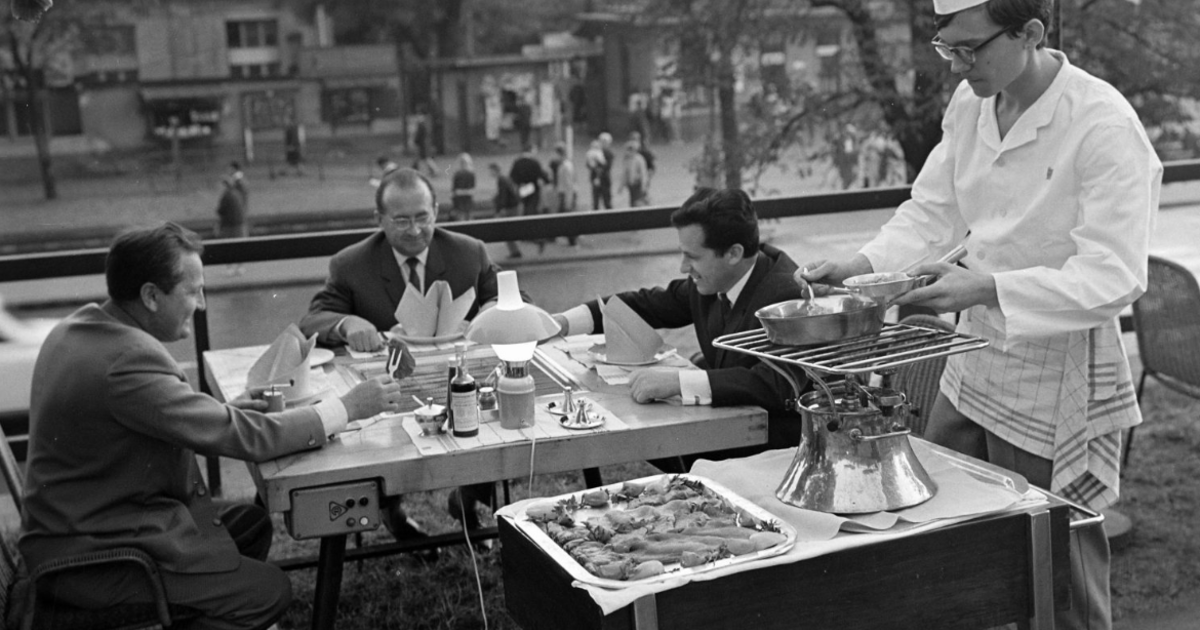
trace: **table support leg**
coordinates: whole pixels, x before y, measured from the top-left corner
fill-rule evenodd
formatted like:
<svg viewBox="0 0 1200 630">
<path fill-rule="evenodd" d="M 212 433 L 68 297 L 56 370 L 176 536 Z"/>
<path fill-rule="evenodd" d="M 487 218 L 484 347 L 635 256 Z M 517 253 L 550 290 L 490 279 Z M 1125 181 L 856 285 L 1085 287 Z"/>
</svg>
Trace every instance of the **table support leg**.
<svg viewBox="0 0 1200 630">
<path fill-rule="evenodd" d="M 336 535 L 321 538 L 312 621 L 312 630 L 333 630 L 335 622 L 347 542 L 347 535 Z"/>
<path fill-rule="evenodd" d="M 1031 630 L 1053 630 L 1055 626 L 1052 549 L 1050 512 L 1045 508 L 1030 514 L 1030 544 L 1029 549 L 1030 557 L 1032 613 L 1029 626 Z"/>
<path fill-rule="evenodd" d="M 599 468 L 587 468 L 583 470 L 584 481 L 587 488 L 596 488 L 602 486 L 603 482 Z"/>
<path fill-rule="evenodd" d="M 634 630 L 658 630 L 658 618 L 656 597 L 653 593 L 634 600 L 633 605 L 633 626 Z"/>
</svg>

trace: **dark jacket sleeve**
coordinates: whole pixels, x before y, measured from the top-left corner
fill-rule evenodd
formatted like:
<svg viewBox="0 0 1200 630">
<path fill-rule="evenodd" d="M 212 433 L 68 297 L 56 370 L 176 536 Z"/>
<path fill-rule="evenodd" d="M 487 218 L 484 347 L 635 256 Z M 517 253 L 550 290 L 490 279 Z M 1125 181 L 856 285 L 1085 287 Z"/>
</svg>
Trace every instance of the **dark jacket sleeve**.
<svg viewBox="0 0 1200 630">
<path fill-rule="evenodd" d="M 694 324 L 694 320 L 690 305 L 691 281 L 686 279 L 673 280 L 667 287 L 656 287 L 621 293 L 617 295 L 653 328 L 678 328 Z M 594 300 L 587 303 L 592 315 L 595 333 L 603 333 L 603 323 L 599 302 Z"/>
<path fill-rule="evenodd" d="M 325 284 L 310 302 L 309 310 L 300 321 L 299 327 L 305 336 L 318 335 L 318 342 L 327 345 L 333 345 L 344 341 L 333 334 L 334 327 L 346 316 L 354 313 L 354 291 L 350 276 L 348 258 L 343 251 L 330 260 L 329 275 Z"/>
</svg>

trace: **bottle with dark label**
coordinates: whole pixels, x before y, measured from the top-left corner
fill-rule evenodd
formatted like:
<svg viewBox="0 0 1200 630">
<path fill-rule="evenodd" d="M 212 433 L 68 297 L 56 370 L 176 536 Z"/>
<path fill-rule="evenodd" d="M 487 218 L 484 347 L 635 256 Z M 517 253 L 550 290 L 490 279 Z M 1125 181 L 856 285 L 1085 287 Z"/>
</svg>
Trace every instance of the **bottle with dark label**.
<svg viewBox="0 0 1200 630">
<path fill-rule="evenodd" d="M 461 342 L 456 345 L 457 362 L 458 366 L 456 374 L 450 383 L 451 400 L 450 407 L 453 420 L 453 435 L 460 437 L 468 437 L 477 435 L 479 430 L 479 409 L 477 399 L 477 385 L 475 379 L 469 374 L 466 358 L 466 344 Z"/>
<path fill-rule="evenodd" d="M 454 427 L 454 419 L 452 405 L 452 384 L 457 374 L 458 363 L 457 358 L 452 356 L 447 359 L 447 375 L 445 391 L 445 408 L 447 416 L 447 425 L 452 431 Z"/>
</svg>

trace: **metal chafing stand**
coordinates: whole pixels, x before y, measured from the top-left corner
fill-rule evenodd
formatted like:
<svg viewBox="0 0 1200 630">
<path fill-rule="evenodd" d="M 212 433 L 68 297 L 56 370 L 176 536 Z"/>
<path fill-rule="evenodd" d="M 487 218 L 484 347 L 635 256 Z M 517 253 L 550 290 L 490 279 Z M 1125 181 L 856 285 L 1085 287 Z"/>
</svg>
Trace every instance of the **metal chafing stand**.
<svg viewBox="0 0 1200 630">
<path fill-rule="evenodd" d="M 892 387 L 892 376 L 904 365 L 982 348 L 989 342 L 965 334 L 892 323 L 875 334 L 813 347 L 786 346 L 772 342 L 763 329 L 725 335 L 714 340 L 713 346 L 755 356 L 786 378 L 794 392 L 787 405 L 800 413 L 804 425 L 796 456 L 775 495 L 783 502 L 803 508 L 833 513 L 862 513 L 910 507 L 932 498 L 937 488 L 912 451 L 908 438 L 911 411 L 906 394 Z M 814 392 L 803 393 L 801 373 L 816 385 Z M 878 386 L 863 381 L 872 372 L 880 376 Z"/>
</svg>

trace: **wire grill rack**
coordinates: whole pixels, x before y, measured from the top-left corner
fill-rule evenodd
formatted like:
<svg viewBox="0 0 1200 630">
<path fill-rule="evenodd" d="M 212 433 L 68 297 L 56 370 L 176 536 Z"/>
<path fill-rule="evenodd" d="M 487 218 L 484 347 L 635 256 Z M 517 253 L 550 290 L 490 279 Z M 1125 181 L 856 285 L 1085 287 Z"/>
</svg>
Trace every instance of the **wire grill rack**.
<svg viewBox="0 0 1200 630">
<path fill-rule="evenodd" d="M 723 335 L 712 342 L 715 347 L 752 355 L 762 359 L 793 365 L 816 372 L 845 375 L 889 371 L 911 363 L 961 353 L 986 347 L 989 342 L 979 337 L 903 324 L 886 324 L 878 334 L 812 347 L 785 346 L 771 342 L 763 329 Z"/>
</svg>

